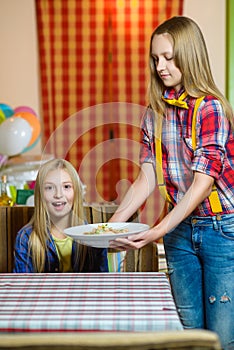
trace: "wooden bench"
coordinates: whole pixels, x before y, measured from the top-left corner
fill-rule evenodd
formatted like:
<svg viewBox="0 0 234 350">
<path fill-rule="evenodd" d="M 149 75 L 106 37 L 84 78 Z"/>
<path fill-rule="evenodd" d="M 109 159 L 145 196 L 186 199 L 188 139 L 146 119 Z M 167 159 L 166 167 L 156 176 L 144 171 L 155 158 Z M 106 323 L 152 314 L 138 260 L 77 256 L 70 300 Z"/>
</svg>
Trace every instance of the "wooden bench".
<svg viewBox="0 0 234 350">
<path fill-rule="evenodd" d="M 0 273 L 12 272 L 13 266 L 13 255 L 15 238 L 18 231 L 29 221 L 32 216 L 34 211 L 34 207 L 26 206 L 16 206 L 14 207 L 0 207 Z M 128 272 L 149 271 L 158 271 L 158 265 L 157 244 L 150 244 L 147 246 L 138 250 L 131 250 L 127 252 L 124 263 L 124 271 Z M 108 205 L 96 204 L 85 206 L 85 211 L 88 222 L 91 223 L 107 222 L 118 206 L 112 204 Z M 138 221 L 137 213 L 128 221 Z M 112 250 L 109 249 L 109 254 L 118 254 Z"/>
<path fill-rule="evenodd" d="M 120 349 L 131 350 L 135 349 L 142 350 L 161 350 L 159 349 L 176 350 L 186 349 L 195 350 L 221 350 L 221 345 L 217 334 L 208 330 L 198 329 L 188 329 L 185 331 L 178 331 L 174 330 L 166 331 L 144 332 L 125 332 L 121 331 L 115 332 L 58 332 L 55 337 L 52 333 L 42 333 L 32 332 L 0 334 L 0 350 L 27 350 L 31 349 L 56 350 L 106 350 Z"/>
</svg>

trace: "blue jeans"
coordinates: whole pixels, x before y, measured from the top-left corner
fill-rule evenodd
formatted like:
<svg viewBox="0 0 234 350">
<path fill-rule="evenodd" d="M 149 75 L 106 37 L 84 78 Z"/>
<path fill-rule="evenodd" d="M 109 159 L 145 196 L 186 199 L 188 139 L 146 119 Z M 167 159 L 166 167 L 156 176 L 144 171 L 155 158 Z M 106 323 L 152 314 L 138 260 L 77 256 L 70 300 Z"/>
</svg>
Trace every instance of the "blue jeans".
<svg viewBox="0 0 234 350">
<path fill-rule="evenodd" d="M 201 328 L 208 329 L 217 333 L 224 349 L 234 349 L 234 214 L 227 215 L 219 215 L 212 217 L 189 217 L 164 237 L 164 242 L 170 280 L 173 294 L 179 315 L 184 328 Z"/>
</svg>

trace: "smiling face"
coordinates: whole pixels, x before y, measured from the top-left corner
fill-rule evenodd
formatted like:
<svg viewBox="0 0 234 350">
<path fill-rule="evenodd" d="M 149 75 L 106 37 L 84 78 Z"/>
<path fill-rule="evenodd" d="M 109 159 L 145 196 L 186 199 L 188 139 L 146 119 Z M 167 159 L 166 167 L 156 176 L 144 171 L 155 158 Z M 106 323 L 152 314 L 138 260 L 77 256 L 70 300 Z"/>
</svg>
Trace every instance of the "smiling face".
<svg viewBox="0 0 234 350">
<path fill-rule="evenodd" d="M 43 197 L 45 201 L 48 211 L 51 217 L 52 222 L 70 215 L 72 209 L 74 200 L 74 190 L 72 181 L 70 176 L 66 170 L 62 169 L 57 169 L 49 171 L 44 180 L 43 185 Z"/>
<path fill-rule="evenodd" d="M 171 36 L 166 33 L 164 34 L 154 35 L 152 42 L 151 51 L 151 55 L 154 61 L 157 72 L 165 87 L 174 87 L 178 92 L 182 85 L 182 75 L 179 69 L 175 65 L 173 49 L 173 42 Z"/>
</svg>

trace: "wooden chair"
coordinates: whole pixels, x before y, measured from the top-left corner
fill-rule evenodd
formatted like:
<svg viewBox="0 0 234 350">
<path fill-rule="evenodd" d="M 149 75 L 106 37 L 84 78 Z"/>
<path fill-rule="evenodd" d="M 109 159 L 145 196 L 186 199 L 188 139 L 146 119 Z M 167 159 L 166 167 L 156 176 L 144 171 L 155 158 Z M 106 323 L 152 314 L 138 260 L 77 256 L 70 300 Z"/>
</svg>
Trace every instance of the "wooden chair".
<svg viewBox="0 0 234 350">
<path fill-rule="evenodd" d="M 17 206 L 13 207 L 0 207 L 0 273 L 12 272 L 13 266 L 13 255 L 15 238 L 17 233 L 30 219 L 34 211 L 34 207 L 24 206 Z M 149 244 L 149 245 L 139 250 L 132 250 L 127 253 L 124 263 L 124 271 L 128 272 L 147 271 L 158 271 L 157 244 Z M 108 220 L 113 214 L 117 207 L 116 205 L 93 204 L 91 205 L 85 205 L 85 211 L 87 219 L 89 223 L 107 222 Z M 130 221 L 138 222 L 138 216 L 137 213 L 131 217 Z M 117 254 L 113 251 L 109 250 L 110 253 Z"/>
<path fill-rule="evenodd" d="M 20 228 L 22 228 L 30 219 L 34 211 L 34 207 L 21 206 L 17 207 L 0 207 L 0 267 L 0 272 L 12 272 L 13 266 L 13 258 L 14 244 L 16 235 Z"/>
<path fill-rule="evenodd" d="M 139 333 L 123 332 L 89 332 L 55 333 L 40 333 L 33 333 L 21 334 L 17 333 L 0 335 L 0 349 L 23 350 L 37 349 L 44 350 L 76 350 L 150 350 L 156 349 L 165 350 L 221 350 L 221 346 L 217 334 L 212 332 L 204 330 L 188 330 L 184 331 L 171 331 Z"/>
</svg>

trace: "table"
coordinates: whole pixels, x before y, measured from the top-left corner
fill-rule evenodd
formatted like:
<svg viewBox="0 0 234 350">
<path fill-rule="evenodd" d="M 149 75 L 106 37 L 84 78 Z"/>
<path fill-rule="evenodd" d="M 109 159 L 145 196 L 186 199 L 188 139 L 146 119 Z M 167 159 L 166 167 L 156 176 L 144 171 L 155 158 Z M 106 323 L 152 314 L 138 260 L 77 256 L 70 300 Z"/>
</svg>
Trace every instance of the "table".
<svg viewBox="0 0 234 350">
<path fill-rule="evenodd" d="M 0 274 L 0 332 L 25 332 L 80 331 L 111 331 L 146 332 L 161 330 L 182 330 L 183 328 L 178 316 L 172 296 L 169 283 L 165 274 L 157 272 L 135 273 L 71 273 L 49 274 Z"/>
</svg>

